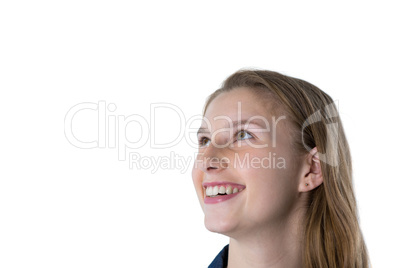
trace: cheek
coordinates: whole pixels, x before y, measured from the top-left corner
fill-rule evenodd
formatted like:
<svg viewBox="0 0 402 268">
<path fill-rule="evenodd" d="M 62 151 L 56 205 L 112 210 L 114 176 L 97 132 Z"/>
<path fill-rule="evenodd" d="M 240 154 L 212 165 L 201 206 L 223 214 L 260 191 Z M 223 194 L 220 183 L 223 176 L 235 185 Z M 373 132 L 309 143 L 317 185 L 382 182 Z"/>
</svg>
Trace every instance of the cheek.
<svg viewBox="0 0 402 268">
<path fill-rule="evenodd" d="M 295 202 L 297 194 L 297 179 L 292 169 L 283 168 L 281 169 L 273 167 L 269 168 L 254 166 L 254 168 L 242 169 L 242 177 L 246 178 L 247 190 L 247 196 L 246 211 L 249 215 L 250 220 L 254 222 L 266 222 L 281 219 L 289 214 Z"/>
</svg>

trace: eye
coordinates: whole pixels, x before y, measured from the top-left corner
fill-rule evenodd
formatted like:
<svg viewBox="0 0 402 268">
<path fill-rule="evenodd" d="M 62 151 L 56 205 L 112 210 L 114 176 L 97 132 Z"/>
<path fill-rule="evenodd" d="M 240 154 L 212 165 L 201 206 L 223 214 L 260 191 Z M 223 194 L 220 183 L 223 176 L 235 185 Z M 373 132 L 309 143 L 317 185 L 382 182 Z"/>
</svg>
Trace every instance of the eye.
<svg viewBox="0 0 402 268">
<path fill-rule="evenodd" d="M 205 137 L 201 137 L 200 139 L 199 137 L 199 146 L 203 147 L 204 146 L 208 146 L 210 142 L 210 141 L 209 139 Z"/>
<path fill-rule="evenodd" d="M 243 140 L 252 138 L 253 136 L 246 131 L 244 130 L 242 130 L 238 132 L 236 138 L 238 140 Z"/>
</svg>

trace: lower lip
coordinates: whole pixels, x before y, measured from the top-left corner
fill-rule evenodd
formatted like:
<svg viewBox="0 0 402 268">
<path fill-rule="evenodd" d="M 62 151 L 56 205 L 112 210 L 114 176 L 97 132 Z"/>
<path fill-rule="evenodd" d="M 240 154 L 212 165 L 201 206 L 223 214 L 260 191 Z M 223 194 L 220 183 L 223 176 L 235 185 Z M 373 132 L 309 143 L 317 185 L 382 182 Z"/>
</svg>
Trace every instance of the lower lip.
<svg viewBox="0 0 402 268">
<path fill-rule="evenodd" d="M 225 195 L 214 197 L 210 197 L 206 196 L 204 199 L 204 203 L 207 204 L 214 204 L 226 201 L 237 196 L 237 195 L 241 193 L 242 192 L 238 192 L 238 193 L 231 194 L 229 195 Z"/>
</svg>

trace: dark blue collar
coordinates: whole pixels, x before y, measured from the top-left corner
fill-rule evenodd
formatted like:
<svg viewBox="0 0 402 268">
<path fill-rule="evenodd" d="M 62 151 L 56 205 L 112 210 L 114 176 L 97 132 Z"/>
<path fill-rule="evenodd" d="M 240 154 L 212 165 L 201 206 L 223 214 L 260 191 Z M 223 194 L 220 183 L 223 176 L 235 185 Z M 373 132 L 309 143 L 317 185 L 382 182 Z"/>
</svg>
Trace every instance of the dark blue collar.
<svg viewBox="0 0 402 268">
<path fill-rule="evenodd" d="M 225 268 L 227 267 L 228 259 L 228 253 L 229 245 L 226 245 L 219 253 L 208 267 L 209 268 Z"/>
</svg>

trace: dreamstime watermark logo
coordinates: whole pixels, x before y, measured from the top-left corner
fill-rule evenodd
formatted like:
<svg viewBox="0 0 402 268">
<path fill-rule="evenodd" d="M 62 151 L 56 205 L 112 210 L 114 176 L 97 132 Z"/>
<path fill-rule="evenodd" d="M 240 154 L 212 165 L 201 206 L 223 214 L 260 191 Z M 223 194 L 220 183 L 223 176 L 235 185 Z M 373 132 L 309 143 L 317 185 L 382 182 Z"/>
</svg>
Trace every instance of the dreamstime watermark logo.
<svg viewBox="0 0 402 268">
<path fill-rule="evenodd" d="M 140 149 L 146 147 L 150 149 L 171 149 L 184 140 L 190 148 L 199 148 L 205 145 L 212 146 L 218 149 L 227 148 L 236 149 L 236 147 L 247 146 L 258 149 L 270 147 L 274 149 L 277 145 L 277 139 L 279 134 L 283 135 L 285 133 L 277 133 L 278 125 L 285 120 L 286 116 L 267 118 L 261 115 L 249 116 L 245 118 L 242 112 L 241 102 L 238 102 L 237 114 L 234 118 L 227 115 L 219 115 L 210 120 L 200 115 L 186 116 L 182 109 L 172 103 L 150 103 L 149 118 L 139 114 L 123 115 L 116 112 L 117 108 L 116 104 L 100 101 L 97 103 L 85 102 L 74 105 L 67 111 L 64 121 L 64 131 L 67 141 L 75 147 L 84 149 L 105 148 L 117 150 L 118 161 L 128 161 L 129 169 L 144 170 L 150 170 L 153 174 L 159 170 L 176 169 L 183 173 L 191 167 L 193 162 L 196 166 L 199 157 L 184 157 L 170 150 L 169 155 L 162 156 L 146 155 L 139 153 Z M 167 112 L 173 113 L 179 121 L 179 127 L 173 130 L 178 134 L 169 141 L 160 142 L 156 138 L 156 127 L 157 117 Z M 326 123 L 327 143 L 325 152 L 331 152 L 331 154 L 319 154 L 320 160 L 334 166 L 338 165 L 337 153 L 338 135 L 338 122 Z M 234 159 L 233 164 L 241 168 L 242 166 L 272 168 L 286 168 L 286 164 L 283 158 L 269 154 L 265 157 L 259 158 L 252 158 Z M 87 113 L 96 114 L 97 136 L 90 139 L 79 137 L 76 132 L 73 125 L 78 115 Z M 303 135 L 303 130 L 311 125 L 320 121 L 327 121 L 338 116 L 335 104 L 330 104 L 322 111 L 318 111 L 311 115 L 304 123 L 301 130 Z M 269 142 L 261 143 L 248 138 L 249 133 L 256 136 L 269 135 Z M 135 141 L 130 133 L 129 128 L 135 129 Z M 313 149 L 304 144 L 305 148 L 309 151 Z M 191 138 L 197 135 L 197 139 Z M 247 131 L 241 134 L 240 131 Z"/>
</svg>

